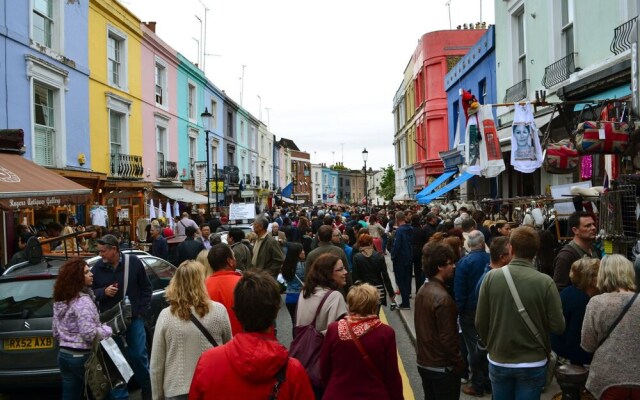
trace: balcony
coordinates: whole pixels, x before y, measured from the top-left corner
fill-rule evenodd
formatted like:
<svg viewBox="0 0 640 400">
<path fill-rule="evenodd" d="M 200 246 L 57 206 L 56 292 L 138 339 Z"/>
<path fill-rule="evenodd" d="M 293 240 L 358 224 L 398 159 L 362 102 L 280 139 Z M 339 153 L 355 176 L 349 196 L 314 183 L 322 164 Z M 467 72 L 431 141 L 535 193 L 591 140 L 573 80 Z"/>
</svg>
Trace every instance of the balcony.
<svg viewBox="0 0 640 400">
<path fill-rule="evenodd" d="M 508 102 L 516 102 L 527 98 L 528 92 L 529 80 L 525 79 L 517 83 L 511 87 L 506 90 L 505 95 L 503 102 L 507 103 Z"/>
<path fill-rule="evenodd" d="M 610 51 L 616 55 L 617 55 L 631 48 L 631 39 L 632 31 L 634 26 L 637 22 L 637 16 L 614 29 L 614 37 L 610 46 Z"/>
<path fill-rule="evenodd" d="M 260 183 L 261 181 L 259 176 L 254 176 L 253 179 L 253 185 L 259 188 L 260 187 Z"/>
<path fill-rule="evenodd" d="M 262 188 L 265 189 L 269 189 L 269 185 L 270 186 L 268 181 L 266 180 L 264 180 L 263 183 Z"/>
<path fill-rule="evenodd" d="M 251 178 L 250 174 L 245 174 L 244 177 L 244 185 L 247 186 L 251 184 Z"/>
<path fill-rule="evenodd" d="M 140 156 L 118 153 L 112 153 L 109 155 L 110 163 L 110 177 L 115 178 L 135 180 L 134 179 L 143 179 L 144 170 L 142 162 L 142 157 Z"/>
<path fill-rule="evenodd" d="M 158 161 L 158 169 L 157 178 L 160 180 L 177 180 L 178 176 L 177 162 L 168 161 L 164 161 L 159 158 Z"/>
<path fill-rule="evenodd" d="M 541 82 L 547 89 L 568 79 L 572 73 L 576 71 L 575 62 L 575 57 L 577 53 L 574 52 L 569 54 L 561 59 L 546 67 L 545 69 L 545 73 Z"/>
</svg>

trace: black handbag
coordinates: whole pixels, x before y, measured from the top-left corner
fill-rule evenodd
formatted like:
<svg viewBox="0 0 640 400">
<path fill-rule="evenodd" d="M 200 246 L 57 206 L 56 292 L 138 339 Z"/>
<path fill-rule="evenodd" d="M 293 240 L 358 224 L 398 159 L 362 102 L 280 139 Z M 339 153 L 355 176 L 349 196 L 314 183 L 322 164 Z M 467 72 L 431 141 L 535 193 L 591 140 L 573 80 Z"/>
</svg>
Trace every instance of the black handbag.
<svg viewBox="0 0 640 400">
<path fill-rule="evenodd" d="M 124 266 L 124 284 L 123 299 L 110 309 L 100 313 L 100 322 L 107 325 L 112 329 L 113 335 L 119 335 L 125 332 L 127 328 L 131 324 L 132 316 L 131 304 L 125 300 L 128 285 L 129 269 L 129 255 L 125 253 L 124 257 L 125 261 Z"/>
</svg>

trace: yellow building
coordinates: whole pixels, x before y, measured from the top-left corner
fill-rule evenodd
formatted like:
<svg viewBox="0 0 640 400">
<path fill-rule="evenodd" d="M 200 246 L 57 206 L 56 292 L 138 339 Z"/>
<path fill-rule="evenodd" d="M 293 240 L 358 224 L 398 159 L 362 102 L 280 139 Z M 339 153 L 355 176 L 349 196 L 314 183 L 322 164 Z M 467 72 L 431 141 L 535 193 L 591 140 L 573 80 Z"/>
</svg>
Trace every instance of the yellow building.
<svg viewBox="0 0 640 400">
<path fill-rule="evenodd" d="M 150 185 L 144 181 L 145 171 L 142 161 L 142 81 L 141 54 L 143 34 L 140 19 L 115 0 L 90 0 L 88 22 L 89 41 L 88 46 L 90 76 L 89 85 L 91 152 L 93 171 L 106 174 L 106 181 L 94 189 L 97 193 L 96 198 L 108 210 L 109 226 L 117 226 L 123 234 L 129 233 L 132 240 L 134 239 L 134 226 L 139 217 L 144 216 L 144 192 Z"/>
</svg>

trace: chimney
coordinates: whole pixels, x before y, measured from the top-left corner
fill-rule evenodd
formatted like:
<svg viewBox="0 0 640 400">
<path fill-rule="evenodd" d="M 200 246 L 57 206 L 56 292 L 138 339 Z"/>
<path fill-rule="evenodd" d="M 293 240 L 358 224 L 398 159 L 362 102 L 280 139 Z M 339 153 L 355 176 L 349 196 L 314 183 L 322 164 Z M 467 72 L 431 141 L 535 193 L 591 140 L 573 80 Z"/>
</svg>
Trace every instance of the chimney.
<svg viewBox="0 0 640 400">
<path fill-rule="evenodd" d="M 150 21 L 148 22 L 144 22 L 145 26 L 153 32 L 155 33 L 156 31 L 156 22 L 154 21 Z"/>
</svg>

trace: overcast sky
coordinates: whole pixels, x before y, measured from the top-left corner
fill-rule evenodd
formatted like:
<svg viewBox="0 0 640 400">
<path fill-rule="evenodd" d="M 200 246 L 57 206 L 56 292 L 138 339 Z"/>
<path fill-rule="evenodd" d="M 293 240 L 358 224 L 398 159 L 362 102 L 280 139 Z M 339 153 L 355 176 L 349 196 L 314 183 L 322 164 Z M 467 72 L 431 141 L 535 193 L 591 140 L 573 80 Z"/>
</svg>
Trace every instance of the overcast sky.
<svg viewBox="0 0 640 400">
<path fill-rule="evenodd" d="M 309 152 L 313 163 L 343 161 L 348 168 L 359 169 L 363 164 L 361 151 L 366 147 L 369 152 L 368 167 L 379 168 L 394 163 L 392 101 L 403 77 L 403 72 L 421 36 L 425 33 L 449 28 L 449 11 L 446 0 L 224 0 L 120 0 L 143 21 L 157 21 L 156 33 L 167 43 L 195 63 L 203 58 L 198 52 L 213 54 L 204 58 L 205 71 L 212 82 L 239 103 L 241 90 L 243 107 L 269 125 L 277 139 L 284 137 L 294 140 L 301 150 Z M 493 0 L 450 0 L 451 26 L 480 21 L 480 10 L 482 6 L 482 20 L 494 24 Z M 206 13 L 206 48 L 203 52 L 205 21 L 205 7 L 210 10 Z M 240 79 L 244 66 L 244 86 Z"/>
</svg>

